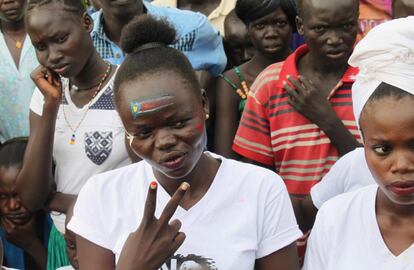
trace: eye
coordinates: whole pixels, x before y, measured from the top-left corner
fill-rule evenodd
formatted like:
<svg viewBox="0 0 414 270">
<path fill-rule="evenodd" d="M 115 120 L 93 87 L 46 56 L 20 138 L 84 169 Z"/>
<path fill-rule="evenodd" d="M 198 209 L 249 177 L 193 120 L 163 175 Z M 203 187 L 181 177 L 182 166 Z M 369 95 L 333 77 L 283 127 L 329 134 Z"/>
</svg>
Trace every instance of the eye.
<svg viewBox="0 0 414 270">
<path fill-rule="evenodd" d="M 287 21 L 279 20 L 277 22 L 276 20 L 276 25 L 279 27 L 283 27 L 287 25 Z"/>
<path fill-rule="evenodd" d="M 0 194 L 0 200 L 4 200 L 8 198 L 9 197 L 5 194 Z"/>
<path fill-rule="evenodd" d="M 141 139 L 145 139 L 151 136 L 152 132 L 151 130 L 143 130 L 139 131 L 136 135 L 133 136 L 138 138 Z"/>
<path fill-rule="evenodd" d="M 35 44 L 34 46 L 37 51 L 42 51 L 46 50 L 46 46 L 44 44 L 40 43 L 39 44 Z"/>
<path fill-rule="evenodd" d="M 186 120 L 182 121 L 180 121 L 176 122 L 173 126 L 173 128 L 180 129 L 185 127 L 186 125 Z"/>
<path fill-rule="evenodd" d="M 63 43 L 67 40 L 68 36 L 69 35 L 64 35 L 57 37 L 56 42 L 59 43 Z"/>
<path fill-rule="evenodd" d="M 388 145 L 374 145 L 372 148 L 372 149 L 377 155 L 381 155 L 382 156 L 387 155 L 392 151 L 392 147 Z"/>
<path fill-rule="evenodd" d="M 326 29 L 326 27 L 321 25 L 318 25 L 313 28 L 315 32 L 320 33 L 324 32 Z"/>
<path fill-rule="evenodd" d="M 256 23 L 255 25 L 254 23 L 254 28 L 258 30 L 260 30 L 264 29 L 265 25 L 264 23 Z"/>
<path fill-rule="evenodd" d="M 343 25 L 342 28 L 347 31 L 352 30 L 355 26 L 355 24 L 353 23 L 347 23 Z"/>
</svg>

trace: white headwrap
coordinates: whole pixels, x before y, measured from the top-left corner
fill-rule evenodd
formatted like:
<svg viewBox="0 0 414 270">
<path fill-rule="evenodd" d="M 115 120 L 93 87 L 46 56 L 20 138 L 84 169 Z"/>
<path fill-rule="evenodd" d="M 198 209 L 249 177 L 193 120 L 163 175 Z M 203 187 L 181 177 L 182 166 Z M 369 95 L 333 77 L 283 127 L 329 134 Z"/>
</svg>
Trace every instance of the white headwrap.
<svg viewBox="0 0 414 270">
<path fill-rule="evenodd" d="M 353 110 L 358 123 L 363 108 L 368 99 L 379 85 L 384 82 L 406 91 L 414 95 L 414 15 L 406 18 L 398 19 L 387 22 L 380 25 L 371 30 L 356 46 L 349 60 L 349 64 L 360 69 L 352 88 Z"/>
</svg>

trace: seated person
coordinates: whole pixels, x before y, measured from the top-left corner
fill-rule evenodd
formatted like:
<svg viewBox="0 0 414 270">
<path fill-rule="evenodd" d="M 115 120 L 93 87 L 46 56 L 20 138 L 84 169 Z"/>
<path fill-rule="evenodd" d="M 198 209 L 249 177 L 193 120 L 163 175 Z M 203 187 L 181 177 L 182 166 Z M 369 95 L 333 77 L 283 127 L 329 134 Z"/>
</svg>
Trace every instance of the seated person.
<svg viewBox="0 0 414 270">
<path fill-rule="evenodd" d="M 0 146 L 0 212 L 2 240 L 5 250 L 4 265 L 12 267 L 31 270 L 34 269 L 45 269 L 46 265 L 47 252 L 43 242 L 45 234 L 44 229 L 48 227 L 45 223 L 45 214 L 41 211 L 35 214 L 31 214 L 22 204 L 20 197 L 16 190 L 16 178 L 20 170 L 24 155 L 27 143 L 27 138 L 16 138 L 7 141 Z M 21 257 L 21 261 L 17 260 Z"/>
</svg>

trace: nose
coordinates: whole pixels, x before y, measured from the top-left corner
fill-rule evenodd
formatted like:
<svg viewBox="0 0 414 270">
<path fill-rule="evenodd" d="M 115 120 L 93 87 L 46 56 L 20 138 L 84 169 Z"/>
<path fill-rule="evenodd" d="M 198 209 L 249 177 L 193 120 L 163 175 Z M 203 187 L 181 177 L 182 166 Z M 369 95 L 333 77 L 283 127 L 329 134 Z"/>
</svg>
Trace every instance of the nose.
<svg viewBox="0 0 414 270">
<path fill-rule="evenodd" d="M 21 208 L 21 202 L 19 197 L 17 196 L 13 196 L 9 199 L 8 204 L 9 211 L 10 210 L 12 211 L 17 210 Z"/>
<path fill-rule="evenodd" d="M 327 40 L 327 44 L 333 46 L 335 46 L 341 44 L 343 41 L 339 33 L 335 32 L 337 31 L 332 31 L 329 35 Z"/>
<path fill-rule="evenodd" d="M 271 24 L 271 25 L 266 26 L 266 31 L 264 37 L 265 38 L 277 38 L 279 35 L 277 28 L 279 28 L 275 25 Z"/>
<path fill-rule="evenodd" d="M 175 135 L 174 135 L 172 131 L 165 128 L 166 129 L 161 129 L 157 131 L 155 138 L 155 147 L 161 150 L 167 150 L 176 145 L 177 143 L 177 139 Z"/>
<path fill-rule="evenodd" d="M 400 175 L 409 173 L 414 174 L 414 154 L 412 153 L 403 153 L 399 152 L 394 155 L 394 159 L 392 165 L 392 171 L 394 174 L 398 174 Z"/>
<path fill-rule="evenodd" d="M 54 46 L 50 46 L 48 58 L 48 62 L 53 65 L 58 64 L 59 64 L 62 58 L 63 58 L 63 54 Z"/>
</svg>

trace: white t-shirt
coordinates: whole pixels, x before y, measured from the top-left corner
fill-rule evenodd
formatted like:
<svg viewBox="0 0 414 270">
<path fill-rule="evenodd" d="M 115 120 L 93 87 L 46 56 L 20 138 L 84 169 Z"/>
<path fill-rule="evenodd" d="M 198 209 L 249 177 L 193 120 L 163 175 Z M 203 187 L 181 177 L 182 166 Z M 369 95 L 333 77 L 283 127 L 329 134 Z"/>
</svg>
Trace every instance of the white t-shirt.
<svg viewBox="0 0 414 270">
<path fill-rule="evenodd" d="M 365 270 L 369 269 L 382 270 L 414 270 L 414 243 L 404 252 L 398 256 L 393 255 L 384 242 L 376 218 L 376 197 L 378 186 L 374 184 L 349 193 L 343 194 L 332 199 L 325 203 L 318 212 L 317 217 L 308 242 L 303 270 Z"/>
<path fill-rule="evenodd" d="M 59 108 L 57 116 L 53 149 L 53 157 L 56 164 L 55 177 L 55 181 L 57 185 L 57 191 L 68 194 L 78 194 L 83 186 L 90 177 L 96 174 L 131 164 L 125 144 L 125 134 L 123 125 L 113 103 L 113 86 L 114 74 L 107 84 L 102 87 L 102 89 L 93 100 L 90 108 L 81 124 L 76 132 L 76 138 L 74 146 L 70 144 L 70 140 L 73 133 L 65 120 L 63 112 L 63 106 L 68 121 L 72 127 L 75 127 L 79 122 L 88 106 L 87 104 L 82 108 L 78 108 L 72 101 L 69 92 L 69 83 L 68 79 L 62 78 L 62 86 L 65 92 L 65 100 Z M 44 100 L 43 94 L 36 88 L 31 101 L 30 110 L 39 115 L 42 115 Z M 54 213 L 52 217 L 57 228 L 60 232 L 64 233 L 64 225 L 65 215 Z"/>
<path fill-rule="evenodd" d="M 328 200 L 338 195 L 355 190 L 368 185 L 374 184 L 375 181 L 369 169 L 365 159 L 364 148 L 360 147 L 348 153 L 339 159 L 332 167 L 327 174 L 323 177 L 321 181 L 314 186 L 311 190 L 311 196 L 313 203 L 318 209 Z"/>
<path fill-rule="evenodd" d="M 270 254 L 292 243 L 303 235 L 297 225 L 287 190 L 281 178 L 273 172 L 256 166 L 227 159 L 208 153 L 221 161 L 220 167 L 212 184 L 207 192 L 199 202 L 187 211 L 179 206 L 173 218 L 182 221 L 182 230 L 186 235 L 186 240 L 173 257 L 160 269 L 179 269 L 176 265 L 192 266 L 202 266 L 206 269 L 254 269 L 255 260 Z M 145 160 L 135 164 L 96 176 L 89 180 L 79 195 L 69 227 L 72 231 L 94 243 L 112 251 L 116 256 L 116 261 L 129 234 L 137 229 L 142 217 L 149 183 L 156 179 L 151 166 Z M 159 185 L 157 197 L 156 217 L 159 217 L 171 196 Z"/>
</svg>

